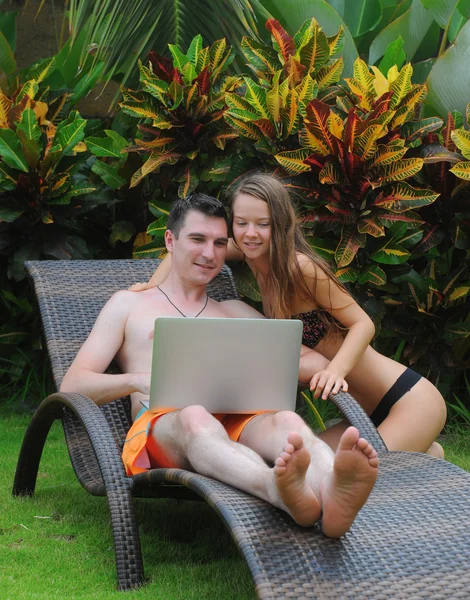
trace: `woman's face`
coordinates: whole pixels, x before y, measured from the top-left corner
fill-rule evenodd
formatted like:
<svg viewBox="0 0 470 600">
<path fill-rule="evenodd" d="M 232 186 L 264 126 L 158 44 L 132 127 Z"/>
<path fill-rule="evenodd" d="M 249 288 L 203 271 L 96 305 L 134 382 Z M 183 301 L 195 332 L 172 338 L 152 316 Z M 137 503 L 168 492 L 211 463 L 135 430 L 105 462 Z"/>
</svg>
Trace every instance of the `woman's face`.
<svg viewBox="0 0 470 600">
<path fill-rule="evenodd" d="M 235 241 L 238 246 L 248 258 L 253 259 L 258 258 L 268 253 L 271 237 L 271 216 L 267 203 L 251 195 L 244 193 L 240 193 L 235 199 L 233 205 L 233 233 Z"/>
</svg>

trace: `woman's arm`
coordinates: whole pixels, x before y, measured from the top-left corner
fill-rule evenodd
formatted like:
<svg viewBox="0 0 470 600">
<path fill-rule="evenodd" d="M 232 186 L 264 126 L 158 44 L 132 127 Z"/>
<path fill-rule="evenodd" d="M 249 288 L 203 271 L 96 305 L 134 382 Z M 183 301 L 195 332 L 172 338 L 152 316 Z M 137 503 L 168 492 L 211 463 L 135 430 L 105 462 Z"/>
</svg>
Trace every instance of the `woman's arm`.
<svg viewBox="0 0 470 600">
<path fill-rule="evenodd" d="M 171 269 L 171 255 L 169 252 L 160 263 L 148 282 L 144 283 L 136 283 L 129 289 L 136 292 L 143 291 L 161 284 L 165 281 Z M 243 252 L 236 247 L 232 238 L 229 238 L 229 243 L 228 241 L 226 259 L 227 261 L 238 260 L 242 260 L 244 256 Z"/>
<path fill-rule="evenodd" d="M 322 370 L 313 377 L 311 385 L 315 390 L 314 396 L 327 399 L 329 392 L 336 388 L 339 380 L 343 380 L 359 361 L 373 338 L 375 331 L 375 327 L 372 321 L 365 311 L 359 306 L 351 296 L 344 291 L 322 270 L 314 265 L 309 261 L 308 265 L 301 265 L 306 281 L 311 283 L 314 292 L 317 305 L 325 309 L 338 321 L 348 329 L 347 333 L 339 350 L 326 369 Z"/>
</svg>

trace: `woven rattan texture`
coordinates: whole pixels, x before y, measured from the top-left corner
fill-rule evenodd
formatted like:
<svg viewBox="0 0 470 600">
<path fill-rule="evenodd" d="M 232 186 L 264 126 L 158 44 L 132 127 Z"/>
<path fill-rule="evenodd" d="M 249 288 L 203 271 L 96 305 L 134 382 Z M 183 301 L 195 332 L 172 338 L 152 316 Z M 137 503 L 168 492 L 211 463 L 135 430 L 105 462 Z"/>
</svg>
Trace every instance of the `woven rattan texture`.
<svg viewBox="0 0 470 600">
<path fill-rule="evenodd" d="M 308 598 L 346 600 L 411 600 L 470 599 L 470 476 L 456 466 L 421 454 L 392 452 L 382 457 L 379 478 L 370 498 L 359 514 L 350 531 L 342 540 L 327 539 L 316 529 L 304 529 L 293 525 L 288 516 L 261 501 L 207 478 L 179 470 L 155 470 L 139 476 L 136 481 L 157 481 L 163 478 L 182 483 L 203 494 L 229 527 L 253 574 L 259 597 L 265 599 Z"/>
</svg>

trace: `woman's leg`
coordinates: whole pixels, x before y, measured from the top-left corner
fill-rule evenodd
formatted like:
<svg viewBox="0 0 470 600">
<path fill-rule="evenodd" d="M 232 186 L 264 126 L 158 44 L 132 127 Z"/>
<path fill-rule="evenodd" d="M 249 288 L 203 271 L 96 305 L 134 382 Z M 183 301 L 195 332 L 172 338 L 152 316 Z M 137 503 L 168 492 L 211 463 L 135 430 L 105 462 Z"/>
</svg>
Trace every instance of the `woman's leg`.
<svg viewBox="0 0 470 600">
<path fill-rule="evenodd" d="M 446 417 L 446 409 L 445 402 L 438 390 L 427 380 L 422 378 L 392 406 L 388 415 L 377 428 L 389 450 L 400 450 L 424 452 L 439 458 L 444 458 L 444 452 L 440 444 L 434 441 L 444 426 Z M 341 421 L 318 436 L 334 450 L 337 446 L 340 438 L 348 426 L 347 421 Z"/>
</svg>

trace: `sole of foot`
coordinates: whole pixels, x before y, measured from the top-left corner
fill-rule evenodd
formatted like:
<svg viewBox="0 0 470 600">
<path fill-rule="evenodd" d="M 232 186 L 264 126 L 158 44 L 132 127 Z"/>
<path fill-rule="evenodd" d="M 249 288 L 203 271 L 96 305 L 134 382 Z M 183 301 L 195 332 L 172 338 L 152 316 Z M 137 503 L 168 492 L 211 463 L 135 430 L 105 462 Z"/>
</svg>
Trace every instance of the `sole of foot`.
<svg viewBox="0 0 470 600">
<path fill-rule="evenodd" d="M 274 472 L 276 491 L 285 509 L 299 525 L 306 527 L 313 525 L 320 517 L 321 513 L 320 502 L 306 481 L 305 476 L 310 463 L 310 454 L 304 446 L 302 438 L 297 432 L 291 432 L 288 436 L 287 443 L 280 455 L 275 461 Z"/>
<path fill-rule="evenodd" d="M 358 430 L 354 427 L 349 427 L 342 436 L 335 454 L 333 470 L 331 474 L 321 487 L 322 511 L 323 509 L 322 524 L 323 531 L 328 537 L 338 538 L 348 531 L 359 511 L 365 503 L 371 492 L 377 478 L 379 461 L 376 450 L 365 439 L 360 438 Z"/>
</svg>

